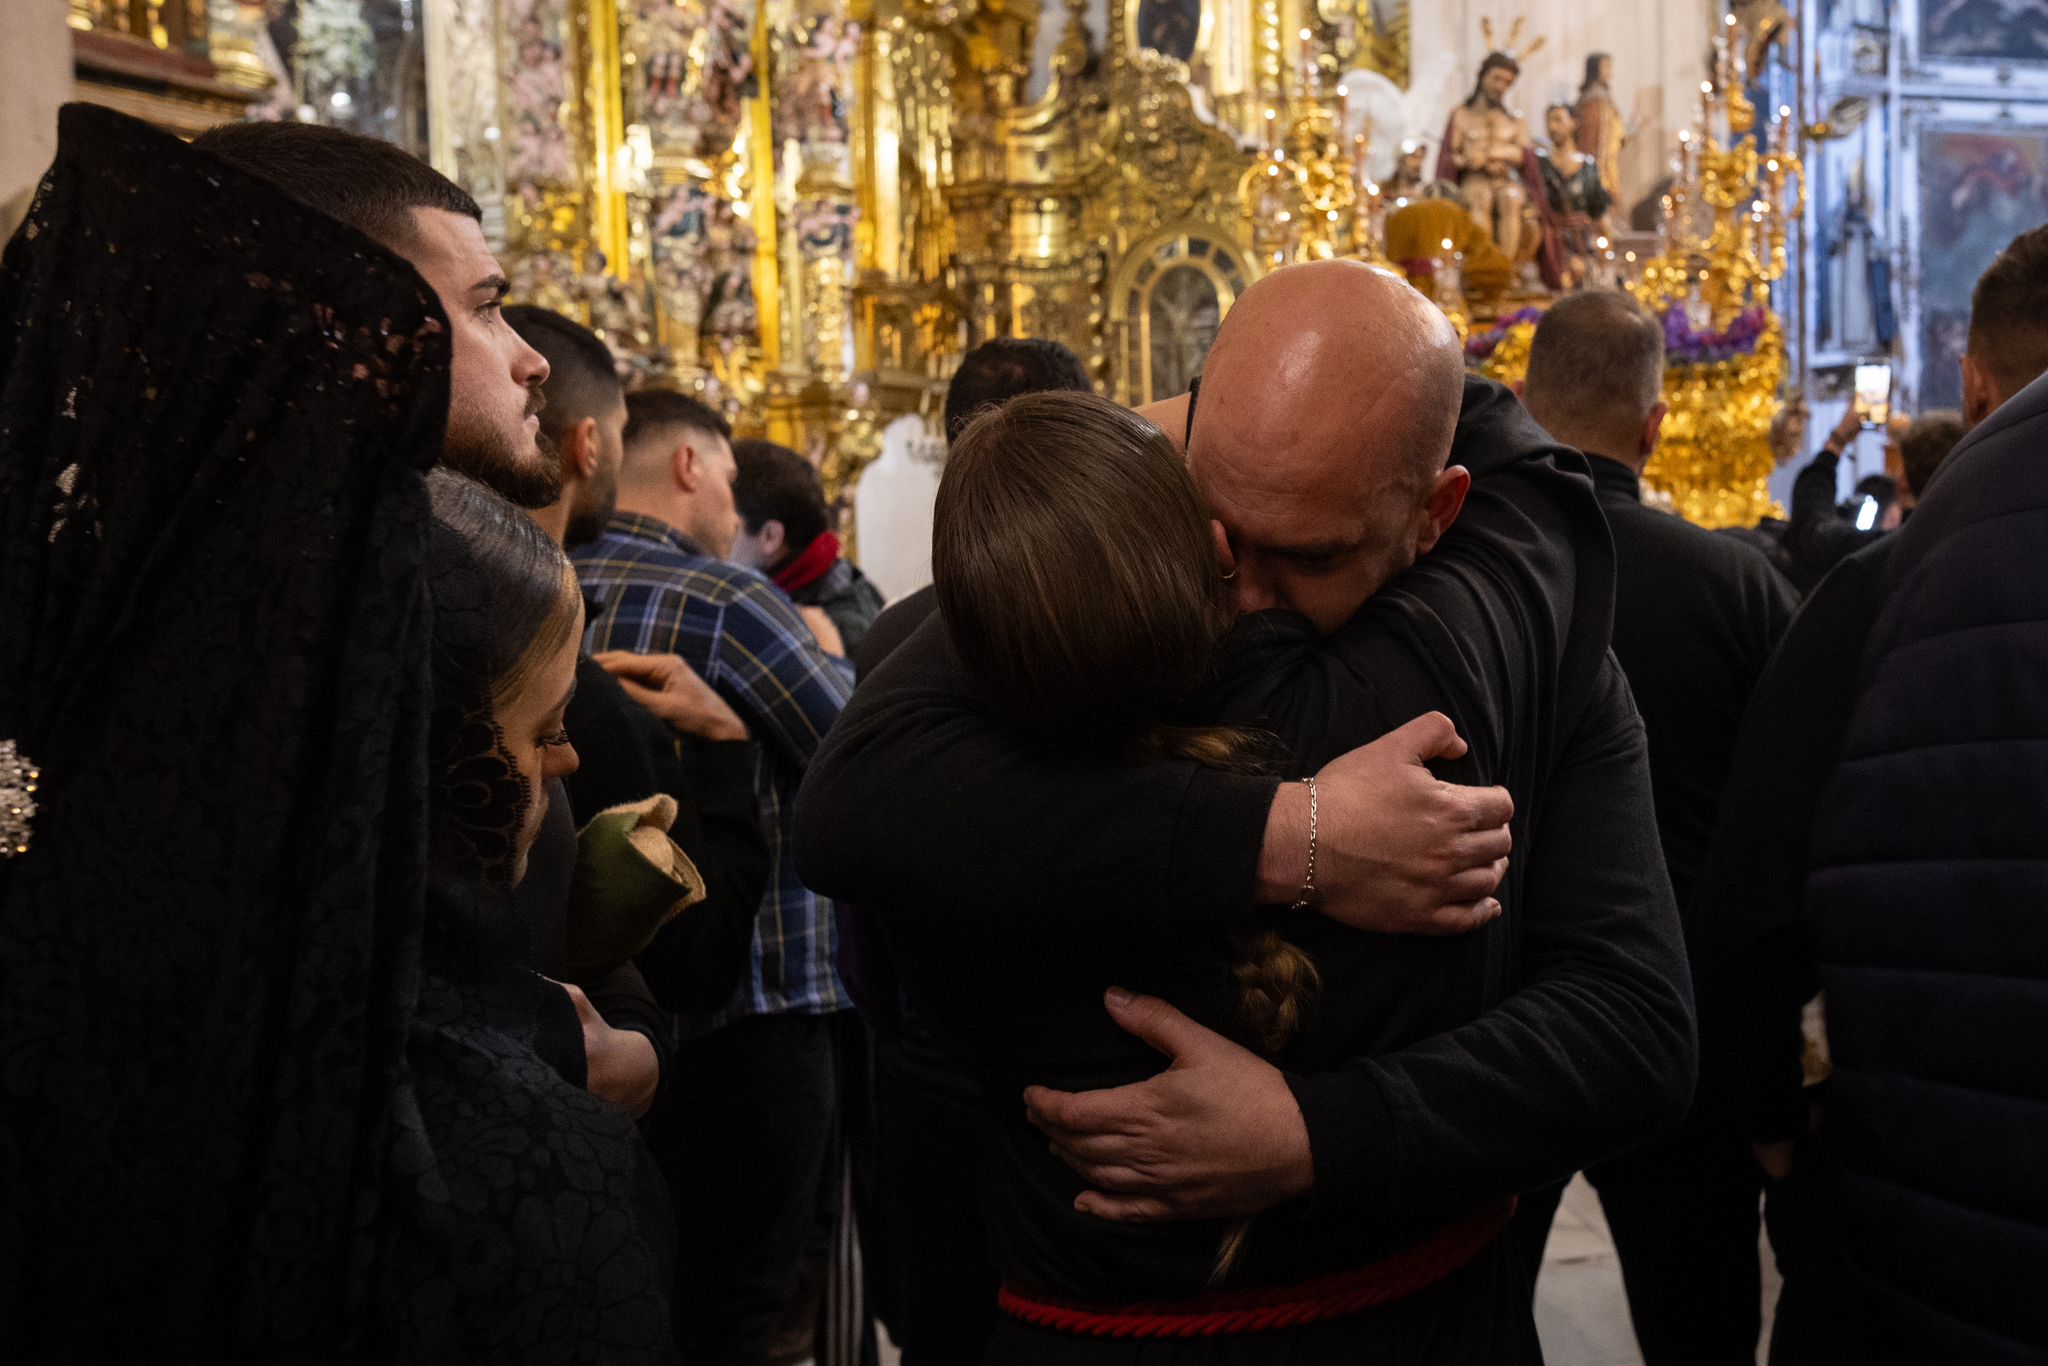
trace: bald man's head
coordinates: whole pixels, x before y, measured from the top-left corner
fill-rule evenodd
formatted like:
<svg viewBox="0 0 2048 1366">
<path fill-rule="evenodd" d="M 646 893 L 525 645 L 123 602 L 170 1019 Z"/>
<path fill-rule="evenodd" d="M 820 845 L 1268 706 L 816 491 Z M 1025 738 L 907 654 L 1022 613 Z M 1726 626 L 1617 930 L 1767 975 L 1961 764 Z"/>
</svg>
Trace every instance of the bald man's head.
<svg viewBox="0 0 2048 1366">
<path fill-rule="evenodd" d="M 1300 611 L 1326 632 L 1344 623 L 1387 579 L 1431 548 L 1461 508 L 1469 476 L 1446 468 L 1459 413 L 1464 377 L 1462 347 L 1443 314 L 1392 272 L 1353 262 L 1319 262 L 1279 270 L 1249 288 L 1227 316 L 1206 364 L 1187 454 L 1190 473 L 1221 527 L 1235 565 L 1233 585 L 1241 612 L 1278 607 Z"/>
</svg>

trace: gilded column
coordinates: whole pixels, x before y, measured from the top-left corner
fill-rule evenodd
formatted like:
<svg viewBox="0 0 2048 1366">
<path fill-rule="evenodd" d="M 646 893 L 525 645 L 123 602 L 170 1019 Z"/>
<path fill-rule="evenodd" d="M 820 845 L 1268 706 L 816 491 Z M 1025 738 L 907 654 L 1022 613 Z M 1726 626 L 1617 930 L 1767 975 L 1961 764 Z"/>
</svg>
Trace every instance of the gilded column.
<svg viewBox="0 0 2048 1366">
<path fill-rule="evenodd" d="M 500 121 L 498 9 L 493 0 L 436 0 L 426 6 L 430 163 L 470 192 L 483 208 L 486 239 L 495 247 L 504 247 L 506 170 Z"/>
</svg>

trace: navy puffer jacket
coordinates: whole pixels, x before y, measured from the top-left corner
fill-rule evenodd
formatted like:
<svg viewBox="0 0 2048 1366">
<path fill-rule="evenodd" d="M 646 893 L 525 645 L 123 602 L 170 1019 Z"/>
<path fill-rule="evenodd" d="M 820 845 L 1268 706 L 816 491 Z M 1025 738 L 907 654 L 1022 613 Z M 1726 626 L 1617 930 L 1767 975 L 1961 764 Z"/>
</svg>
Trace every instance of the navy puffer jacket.
<svg viewBox="0 0 2048 1366">
<path fill-rule="evenodd" d="M 1886 602 L 1867 646 L 1843 759 L 1817 825 L 1810 889 L 1836 1075 L 1824 1130 L 1838 1173 L 1832 1197 L 1867 1300 L 1873 1351 L 1888 1362 L 2048 1363 L 2048 377 L 2008 402 L 1945 463 L 1899 538 L 1886 577 Z"/>
</svg>

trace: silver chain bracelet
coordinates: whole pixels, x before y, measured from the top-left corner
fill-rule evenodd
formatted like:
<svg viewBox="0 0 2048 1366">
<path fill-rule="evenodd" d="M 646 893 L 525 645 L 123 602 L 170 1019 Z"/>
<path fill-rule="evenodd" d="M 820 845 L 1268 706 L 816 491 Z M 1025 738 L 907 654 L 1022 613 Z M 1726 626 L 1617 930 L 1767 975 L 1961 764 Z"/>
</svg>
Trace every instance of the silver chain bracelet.
<svg viewBox="0 0 2048 1366">
<path fill-rule="evenodd" d="M 1319 829 L 1319 801 L 1316 780 L 1311 777 L 1300 780 L 1308 787 L 1310 804 L 1309 821 L 1309 843 L 1306 875 L 1300 896 L 1291 908 L 1294 912 L 1313 908 L 1318 898 L 1316 878 Z"/>
</svg>

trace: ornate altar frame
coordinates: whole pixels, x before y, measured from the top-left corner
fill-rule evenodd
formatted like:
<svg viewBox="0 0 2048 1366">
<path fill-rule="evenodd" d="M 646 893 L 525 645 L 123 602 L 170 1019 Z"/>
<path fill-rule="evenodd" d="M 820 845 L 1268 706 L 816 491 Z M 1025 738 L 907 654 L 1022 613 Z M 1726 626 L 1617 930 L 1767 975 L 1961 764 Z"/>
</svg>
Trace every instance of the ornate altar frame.
<svg viewBox="0 0 2048 1366">
<path fill-rule="evenodd" d="M 1127 254 L 1114 273 L 1108 293 L 1110 350 L 1116 365 L 1114 386 L 1126 402 L 1143 404 L 1174 396 L 1154 390 L 1150 364 L 1153 348 L 1151 309 L 1153 291 L 1177 268 L 1192 268 L 1205 277 L 1216 292 L 1219 322 L 1256 275 L 1255 266 L 1235 241 L 1234 230 L 1213 222 L 1197 221 L 1168 227 Z"/>
<path fill-rule="evenodd" d="M 1938 253 L 1928 245 L 1940 240 L 1939 254 L 1951 258 L 1966 245 L 1952 237 L 1925 234 L 1930 218 L 1924 173 L 1928 168 L 1928 139 L 1957 134 L 1996 139 L 2020 136 L 2039 145 L 2043 162 L 2037 174 L 2048 185 L 2048 103 L 1991 104 L 1981 100 L 1906 101 L 1899 116 L 1900 173 L 1895 181 L 1903 222 L 1921 224 L 1921 232 L 1896 235 L 1910 246 L 1901 270 L 1901 314 L 1899 332 L 1902 354 L 1902 388 L 1905 399 L 1916 407 L 1925 406 L 1928 365 L 1952 363 L 1953 358 L 1929 355 L 1930 300 L 1927 296 L 1927 257 Z M 1969 290 L 1958 287 L 1945 312 L 1968 318 Z M 1964 271 L 1970 283 L 1989 260 L 1971 262 Z"/>
<path fill-rule="evenodd" d="M 1994 96 L 2009 91 L 2023 98 L 2039 98 L 2048 93 L 2048 55 L 2037 57 L 1971 57 L 1930 54 L 1927 49 L 1929 19 L 1941 10 L 1947 0 L 1900 0 L 1896 19 L 1902 83 L 1916 87 L 1938 87 L 1944 94 Z"/>
</svg>

